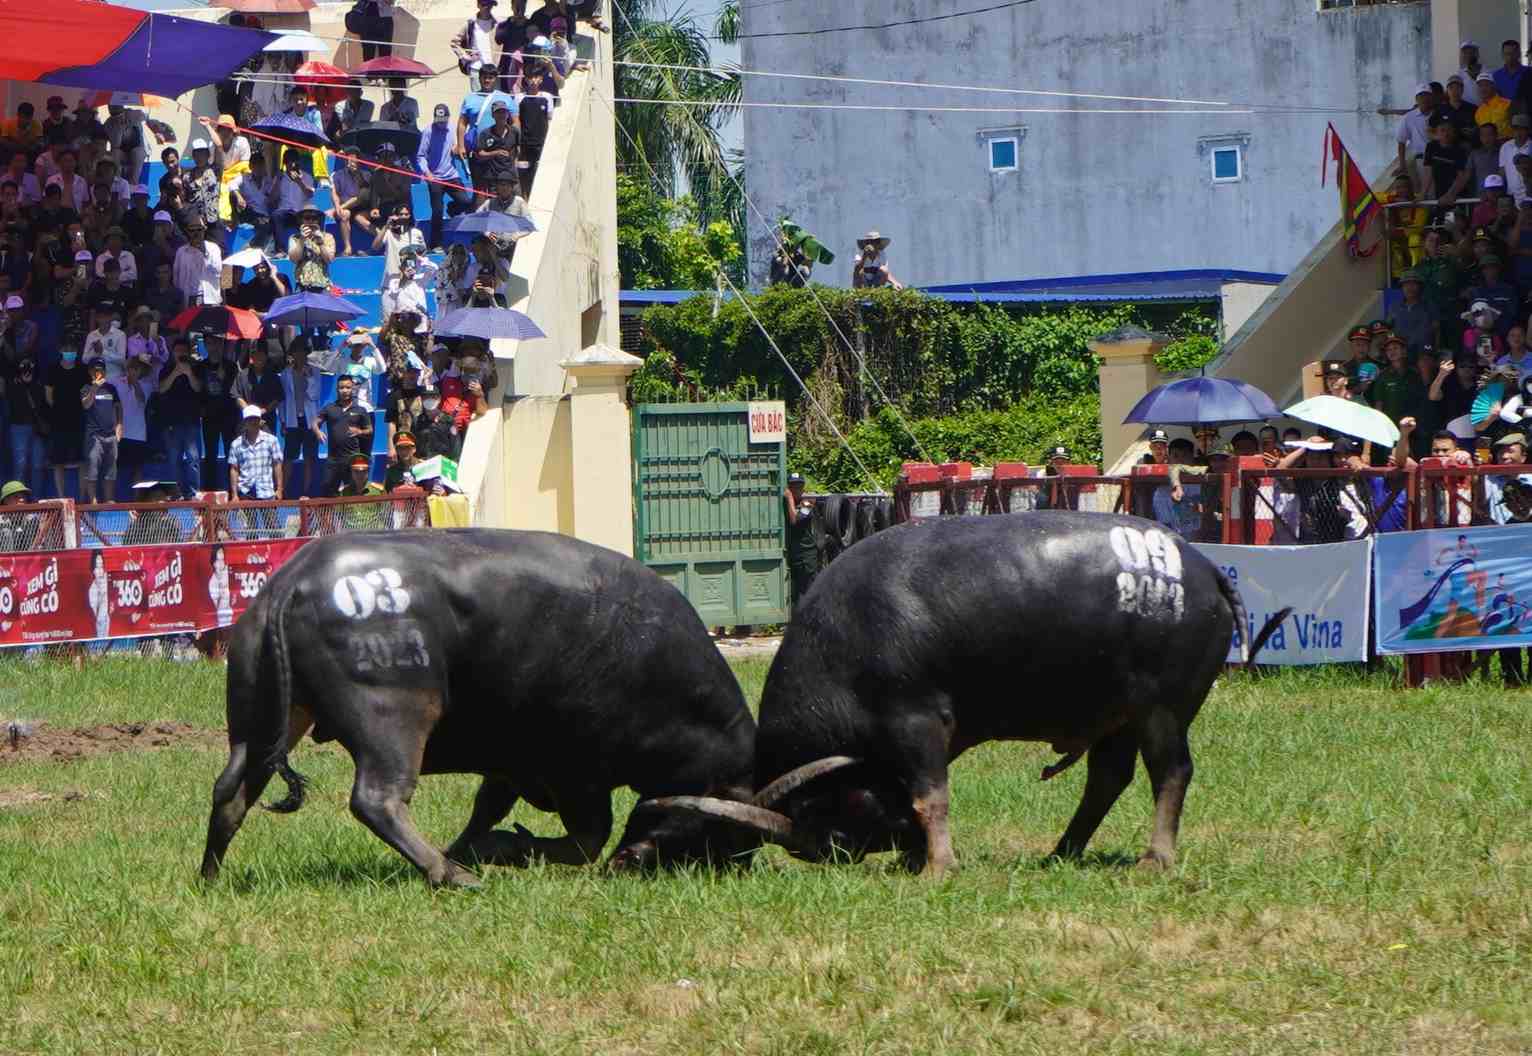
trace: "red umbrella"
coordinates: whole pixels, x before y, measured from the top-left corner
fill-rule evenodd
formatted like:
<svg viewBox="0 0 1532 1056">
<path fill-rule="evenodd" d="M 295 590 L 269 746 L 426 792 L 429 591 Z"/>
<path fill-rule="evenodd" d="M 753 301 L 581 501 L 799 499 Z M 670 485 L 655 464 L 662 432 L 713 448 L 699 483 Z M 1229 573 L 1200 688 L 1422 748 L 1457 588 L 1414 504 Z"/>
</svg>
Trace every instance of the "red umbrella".
<svg viewBox="0 0 1532 1056">
<path fill-rule="evenodd" d="M 252 311 L 221 305 L 191 306 L 171 319 L 166 325 L 168 329 L 223 337 L 234 340 L 260 338 L 262 331 L 261 317 Z"/>
<path fill-rule="evenodd" d="M 432 77 L 436 72 L 424 63 L 408 58 L 390 55 L 373 59 L 362 63 L 351 70 L 351 75 L 356 77 L 379 78 L 399 77 L 403 78 L 418 77 Z"/>
<path fill-rule="evenodd" d="M 315 0 L 212 0 L 212 6 L 240 12 L 262 14 L 295 14 L 307 11 L 315 7 Z"/>
<path fill-rule="evenodd" d="M 294 72 L 294 81 L 308 89 L 312 97 L 321 104 L 332 104 L 345 97 L 345 88 L 351 83 L 352 78 L 346 71 L 331 63 L 317 60 L 303 62 Z"/>
</svg>

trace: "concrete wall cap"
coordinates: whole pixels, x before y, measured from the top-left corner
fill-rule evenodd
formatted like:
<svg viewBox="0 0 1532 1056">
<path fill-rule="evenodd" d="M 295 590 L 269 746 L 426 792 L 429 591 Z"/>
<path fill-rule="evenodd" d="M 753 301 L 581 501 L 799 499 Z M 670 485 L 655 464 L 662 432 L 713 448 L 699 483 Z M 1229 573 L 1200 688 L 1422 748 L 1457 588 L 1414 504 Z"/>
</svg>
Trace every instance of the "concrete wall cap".
<svg viewBox="0 0 1532 1056">
<path fill-rule="evenodd" d="M 559 362 L 561 367 L 573 373 L 594 368 L 611 372 L 626 371 L 630 373 L 640 368 L 644 361 L 639 357 L 632 355 L 612 346 L 603 344 L 596 344 L 584 349 L 577 357 Z"/>
</svg>

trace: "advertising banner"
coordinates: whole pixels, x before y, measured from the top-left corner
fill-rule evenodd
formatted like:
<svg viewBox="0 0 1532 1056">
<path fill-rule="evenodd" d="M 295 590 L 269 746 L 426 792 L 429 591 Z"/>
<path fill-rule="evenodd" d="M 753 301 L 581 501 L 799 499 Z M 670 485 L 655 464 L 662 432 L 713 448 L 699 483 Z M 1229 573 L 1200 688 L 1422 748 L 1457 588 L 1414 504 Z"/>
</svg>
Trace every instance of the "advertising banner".
<svg viewBox="0 0 1532 1056">
<path fill-rule="evenodd" d="M 1377 648 L 1380 653 L 1398 654 L 1490 649 L 1532 645 L 1532 560 L 1532 531 L 1525 524 L 1471 528 L 1446 528 L 1385 535 L 1378 537 L 1375 586 L 1377 619 Z"/>
<path fill-rule="evenodd" d="M 307 538 L 198 544 L 168 544 L 24 553 L 0 553 L 0 646 L 194 633 L 232 625 L 262 588 L 271 572 L 291 557 Z"/>
<path fill-rule="evenodd" d="M 1238 589 L 1250 621 L 1245 629 L 1236 628 L 1229 655 L 1230 662 L 1240 661 L 1240 632 L 1253 637 L 1271 616 L 1286 606 L 1294 610 L 1259 653 L 1258 663 L 1280 665 L 1308 665 L 1365 660 L 1368 634 L 1367 590 L 1372 544 L 1371 538 L 1318 546 L 1245 546 L 1196 543 L 1196 547 L 1224 571 Z"/>
</svg>

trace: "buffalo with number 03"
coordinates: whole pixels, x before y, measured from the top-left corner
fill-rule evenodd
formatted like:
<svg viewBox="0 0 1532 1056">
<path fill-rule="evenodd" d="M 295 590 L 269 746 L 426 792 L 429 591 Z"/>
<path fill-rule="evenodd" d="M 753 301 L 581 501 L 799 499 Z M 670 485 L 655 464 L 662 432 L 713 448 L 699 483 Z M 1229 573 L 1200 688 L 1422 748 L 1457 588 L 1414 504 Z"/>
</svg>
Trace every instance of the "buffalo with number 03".
<svg viewBox="0 0 1532 1056">
<path fill-rule="evenodd" d="M 699 826 L 725 819 L 804 860 L 857 859 L 870 852 L 897 850 L 911 869 L 939 875 L 954 863 L 948 827 L 948 766 L 970 747 L 993 740 L 1043 740 L 1063 756 L 1041 773 L 1046 780 L 1084 756 L 1089 768 L 1082 799 L 1054 854 L 1078 856 L 1133 775 L 1137 756 L 1143 757 L 1155 795 L 1153 828 L 1145 863 L 1170 864 L 1192 765 L 1187 731 L 1223 667 L 1233 631 L 1248 624 L 1235 587 L 1209 559 L 1155 522 L 1124 516 L 1059 511 L 914 522 L 864 539 L 821 573 L 794 615 L 763 690 L 756 747 L 756 794 L 747 804 L 730 797 L 668 797 L 638 805 L 635 822 L 653 809 L 659 842 L 634 841 L 617 852 L 618 863 L 640 866 L 676 855 L 674 847 L 705 838 L 701 829 L 688 830 L 676 810 L 693 811 Z M 1288 614 L 1275 614 L 1241 653 L 1247 664 Z"/>
<path fill-rule="evenodd" d="M 215 784 L 202 875 L 215 879 L 233 835 L 274 774 L 283 776 L 289 794 L 270 808 L 288 813 L 302 804 L 304 783 L 287 758 L 302 736 L 340 743 L 356 762 L 350 809 L 363 824 L 412 863 L 434 885 L 472 885 L 474 864 L 523 864 L 534 857 L 580 865 L 597 858 L 612 831 L 612 789 L 626 785 L 645 797 L 697 796 L 736 802 L 752 799 L 755 725 L 737 683 L 692 607 L 680 593 L 643 565 L 607 549 L 558 535 L 509 531 L 440 530 L 341 535 L 310 542 L 276 572 L 231 632 L 227 684 L 230 760 Z M 483 774 L 467 826 L 445 853 L 425 841 L 406 809 L 421 773 Z M 649 860 L 744 860 L 760 841 L 732 820 L 711 819 L 702 831 L 686 813 L 688 840 Z M 495 831 L 519 798 L 560 815 L 567 835 L 541 839 L 524 830 Z M 671 812 L 650 809 L 630 821 L 624 841 L 652 847 Z"/>
</svg>

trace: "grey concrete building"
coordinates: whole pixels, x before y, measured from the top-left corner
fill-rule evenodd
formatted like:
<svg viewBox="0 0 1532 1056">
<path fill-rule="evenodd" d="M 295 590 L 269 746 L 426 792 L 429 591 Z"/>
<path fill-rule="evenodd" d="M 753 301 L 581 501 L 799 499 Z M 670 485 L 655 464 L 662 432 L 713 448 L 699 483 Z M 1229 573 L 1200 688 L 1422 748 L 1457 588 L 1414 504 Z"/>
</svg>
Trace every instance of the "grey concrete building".
<svg viewBox="0 0 1532 1056">
<path fill-rule="evenodd" d="M 788 214 L 841 254 L 817 279 L 846 285 L 857 236 L 872 227 L 893 238 L 888 261 L 900 281 L 924 285 L 1174 269 L 1229 268 L 1286 273 L 1339 217 L 1336 191 L 1319 183 L 1325 124 L 1332 122 L 1366 173 L 1379 176 L 1393 158 L 1397 118 L 1377 115 L 1379 106 L 1409 107 L 1417 84 L 1453 72 L 1459 34 L 1480 33 L 1485 65 L 1497 65 L 1499 40 L 1521 34 L 1518 0 L 1447 0 L 1340 6 L 1334 0 L 1038 0 L 991 12 L 881 29 L 772 35 L 927 18 L 989 5 L 972 0 L 743 0 L 743 66 L 755 70 L 1085 93 L 1196 103 L 1099 99 L 746 77 L 746 102 L 787 105 L 744 111 L 747 193 L 770 219 Z M 772 247 L 764 223 L 751 215 L 752 279 L 764 281 Z M 962 110 L 1111 110 L 1117 113 L 958 112 Z M 897 106 L 897 110 L 813 109 L 824 105 Z"/>
</svg>

